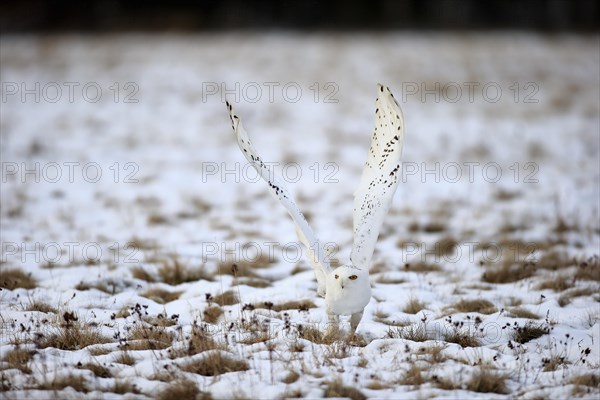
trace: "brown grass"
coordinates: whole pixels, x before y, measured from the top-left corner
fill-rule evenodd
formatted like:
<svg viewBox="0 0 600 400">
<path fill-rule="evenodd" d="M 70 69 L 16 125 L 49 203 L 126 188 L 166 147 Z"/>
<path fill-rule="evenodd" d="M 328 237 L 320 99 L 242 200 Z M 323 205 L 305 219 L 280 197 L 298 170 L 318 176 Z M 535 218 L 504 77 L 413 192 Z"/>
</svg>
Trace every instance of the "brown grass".
<svg viewBox="0 0 600 400">
<path fill-rule="evenodd" d="M 418 355 L 424 355 L 428 356 L 428 361 L 433 364 L 437 364 L 443 362 L 448 359 L 442 353 L 447 346 L 439 344 L 435 344 L 435 345 L 420 347 L 418 351 Z"/>
<path fill-rule="evenodd" d="M 128 350 L 157 350 L 164 349 L 171 346 L 173 339 L 172 334 L 166 330 L 166 328 L 162 326 L 155 326 L 139 323 L 130 331 L 128 338 L 128 342 L 124 345 L 122 347 Z"/>
<path fill-rule="evenodd" d="M 121 379 L 116 379 L 110 391 L 112 393 L 121 394 L 125 394 L 130 393 L 137 394 L 141 393 L 135 384 L 130 382 L 129 380 Z"/>
<path fill-rule="evenodd" d="M 223 313 L 223 310 L 218 306 L 210 306 L 206 308 L 205 308 L 203 312 L 203 320 L 208 323 L 213 324 L 215 324 Z"/>
<path fill-rule="evenodd" d="M 214 277 L 201 267 L 198 267 L 193 269 L 186 265 L 175 256 L 165 260 L 162 260 L 162 264 L 158 271 L 160 281 L 175 286 L 183 283 L 194 282 L 202 280 L 212 281 Z"/>
<path fill-rule="evenodd" d="M 135 364 L 136 362 L 135 358 L 127 351 L 124 351 L 117 356 L 114 361 L 117 363 L 130 366 Z"/>
<path fill-rule="evenodd" d="M 532 323 L 534 322 L 529 322 L 522 326 L 518 327 L 513 331 L 512 336 L 515 341 L 522 344 L 538 338 L 544 335 L 549 333 L 549 329 L 542 324 Z"/>
<path fill-rule="evenodd" d="M 555 371 L 561 366 L 566 366 L 564 365 L 570 364 L 569 363 L 564 356 L 554 355 L 549 358 L 543 358 L 542 360 L 543 366 L 543 370 L 544 372 Z"/>
<path fill-rule="evenodd" d="M 103 336 L 98 328 L 89 324 L 80 321 L 74 313 L 66 312 L 63 315 L 63 320 L 56 323 L 60 325 L 51 326 L 48 331 L 40 337 L 36 338 L 36 342 L 39 348 L 46 348 L 50 347 L 65 350 L 79 350 L 91 345 L 108 343 L 112 341 L 110 338 Z"/>
<path fill-rule="evenodd" d="M 175 292 L 171 292 L 167 290 L 159 288 L 151 288 L 142 293 L 141 292 L 141 296 L 145 297 L 159 304 L 165 304 L 177 300 L 181 296 L 182 292 L 177 291 Z"/>
<path fill-rule="evenodd" d="M 212 399 L 211 394 L 202 392 L 198 388 L 196 382 L 193 381 L 186 378 L 181 378 L 170 383 L 168 387 L 158 392 L 156 399 L 159 400 L 176 400 L 181 399 L 208 400 Z"/>
<path fill-rule="evenodd" d="M 28 365 L 29 361 L 34 357 L 32 356 L 36 353 L 34 351 L 25 349 L 18 346 L 12 350 L 4 354 L 3 361 L 8 362 L 8 369 L 13 368 L 18 369 L 24 373 L 27 374 L 31 373 L 31 369 Z"/>
<path fill-rule="evenodd" d="M 477 312 L 483 314 L 491 314 L 497 311 L 497 309 L 494 304 L 487 300 L 482 299 L 480 300 L 466 300 L 464 299 L 448 307 L 462 313 Z"/>
<path fill-rule="evenodd" d="M 365 400 L 368 398 L 361 391 L 353 387 L 345 386 L 341 380 L 337 379 L 332 381 L 327 382 L 326 385 L 324 395 L 325 398 L 333 398 L 331 397 L 340 398 L 348 398 L 352 400 Z"/>
<path fill-rule="evenodd" d="M 545 280 L 534 287 L 538 290 L 552 290 L 556 292 L 561 292 L 566 290 L 570 288 L 574 285 L 574 280 L 572 277 L 565 274 L 559 274 L 550 279 Z"/>
<path fill-rule="evenodd" d="M 559 296 L 558 300 L 558 304 L 562 307 L 566 306 L 574 299 L 572 298 L 587 296 L 591 296 L 599 292 L 597 289 L 595 290 L 592 288 L 586 287 L 588 288 L 575 288 L 567 291 Z"/>
<path fill-rule="evenodd" d="M 331 345 L 336 341 L 341 339 L 341 334 L 338 329 L 327 330 L 323 332 L 313 327 L 305 327 L 299 324 L 298 329 L 299 337 L 306 340 L 310 341 L 316 344 L 320 344 Z"/>
<path fill-rule="evenodd" d="M 426 308 L 426 304 L 415 298 L 411 298 L 408 302 L 403 309 L 403 312 L 410 314 L 416 314 L 422 310 Z"/>
<path fill-rule="evenodd" d="M 579 263 L 575 277 L 576 280 L 589 280 L 593 281 L 600 282 L 600 257 L 595 256 L 590 258 L 586 261 Z"/>
<path fill-rule="evenodd" d="M 489 393 L 508 394 L 506 383 L 507 376 L 493 372 L 486 368 L 480 367 L 477 371 L 466 384 L 466 389 L 474 392 L 485 393 Z"/>
<path fill-rule="evenodd" d="M 205 351 L 218 349 L 222 349 L 225 347 L 214 340 L 210 333 L 206 331 L 203 327 L 193 324 L 192 329 L 188 342 L 187 351 L 186 355 L 191 356 Z"/>
<path fill-rule="evenodd" d="M 481 346 L 480 340 L 476 338 L 473 332 L 465 331 L 467 332 L 456 329 L 455 328 L 452 332 L 448 332 L 444 334 L 444 339 L 448 342 L 455 343 L 459 345 L 464 348 L 469 347 L 477 347 Z"/>
<path fill-rule="evenodd" d="M 402 375 L 397 384 L 404 385 L 419 386 L 426 382 L 422 375 L 423 370 L 413 363 L 408 370 Z"/>
<path fill-rule="evenodd" d="M 136 267 L 131 268 L 131 273 L 134 278 L 142 280 L 151 283 L 156 282 L 156 278 L 144 268 L 140 266 L 136 266 Z"/>
<path fill-rule="evenodd" d="M 0 287 L 10 290 L 13 290 L 17 288 L 32 289 L 37 287 L 37 283 L 35 279 L 31 276 L 31 273 L 27 274 L 19 269 L 13 268 L 3 269 L 5 268 L 0 268 Z"/>
<path fill-rule="evenodd" d="M 387 275 L 383 274 L 376 279 L 375 282 L 383 284 L 401 284 L 406 282 L 406 280 L 405 279 L 397 278 L 391 278 Z"/>
<path fill-rule="evenodd" d="M 440 271 L 441 269 L 438 265 L 425 262 L 426 261 L 417 261 L 419 262 L 410 263 L 406 263 L 404 266 L 405 271 L 420 273 L 435 272 Z"/>
<path fill-rule="evenodd" d="M 25 311 L 35 311 L 45 313 L 50 313 L 57 314 L 58 310 L 54 307 L 46 303 L 38 301 L 35 301 L 31 303 L 25 308 Z"/>
<path fill-rule="evenodd" d="M 97 377 L 104 378 L 108 378 L 112 377 L 112 374 L 111 374 L 109 369 L 104 366 L 97 363 L 85 363 L 87 364 L 79 365 L 76 367 L 79 369 L 84 369 L 89 370 Z"/>
<path fill-rule="evenodd" d="M 298 372 L 294 371 L 289 371 L 289 372 L 282 380 L 283 383 L 287 384 L 291 384 L 295 382 L 300 378 L 300 374 Z"/>
<path fill-rule="evenodd" d="M 482 274 L 482 280 L 488 283 L 513 283 L 533 276 L 536 271 L 532 263 L 527 263 L 514 264 L 511 262 L 504 261 L 499 265 L 490 268 Z"/>
<path fill-rule="evenodd" d="M 576 265 L 575 259 L 568 256 L 566 252 L 552 251 L 548 251 L 543 253 L 541 257 L 535 262 L 535 266 L 539 269 L 544 269 L 554 271 L 558 271 L 563 270 L 571 266 Z"/>
<path fill-rule="evenodd" d="M 235 304 L 239 303 L 239 298 L 233 291 L 229 290 L 227 291 L 212 297 L 212 301 L 220 306 L 234 305 Z"/>
<path fill-rule="evenodd" d="M 569 381 L 571 384 L 580 385 L 586 386 L 594 388 L 598 388 L 600 385 L 600 376 L 597 374 L 593 374 L 585 374 L 573 376 Z"/>
<path fill-rule="evenodd" d="M 73 388 L 75 391 L 85 393 L 89 391 L 86 380 L 83 376 L 68 374 L 70 375 L 55 377 L 54 379 L 42 382 L 35 388 L 39 390 L 44 390 L 59 391 L 69 387 Z"/>
<path fill-rule="evenodd" d="M 420 323 L 404 327 L 390 328 L 387 333 L 389 338 L 399 338 L 413 341 L 418 342 L 422 342 L 432 339 L 427 331 L 425 324 Z"/>
<path fill-rule="evenodd" d="M 278 312 L 282 311 L 291 310 L 307 311 L 312 308 L 316 308 L 316 305 L 310 300 L 298 300 L 296 301 L 290 301 L 278 304 L 274 304 L 270 302 L 265 302 L 259 303 L 252 305 L 256 308 L 260 308 L 269 309 Z"/>
<path fill-rule="evenodd" d="M 209 354 L 202 358 L 188 363 L 180 367 L 184 371 L 206 376 L 217 376 L 228 372 L 245 371 L 249 369 L 249 365 L 246 361 L 238 360 L 228 355 L 224 355 L 220 350 Z"/>
<path fill-rule="evenodd" d="M 508 315 L 509 317 L 518 318 L 524 318 L 529 319 L 536 320 L 540 318 L 540 316 L 524 308 L 520 307 L 516 307 L 508 310 Z"/>
<path fill-rule="evenodd" d="M 237 283 L 241 285 L 244 285 L 256 288 L 264 288 L 269 287 L 273 284 L 268 280 L 260 278 L 240 278 Z"/>
</svg>

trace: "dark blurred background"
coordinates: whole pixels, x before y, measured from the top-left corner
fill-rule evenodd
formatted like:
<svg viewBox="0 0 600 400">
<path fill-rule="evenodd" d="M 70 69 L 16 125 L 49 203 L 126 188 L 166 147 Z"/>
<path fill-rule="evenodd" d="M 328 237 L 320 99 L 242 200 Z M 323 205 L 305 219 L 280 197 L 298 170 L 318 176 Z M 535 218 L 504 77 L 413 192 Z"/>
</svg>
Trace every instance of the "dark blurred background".
<svg viewBox="0 0 600 400">
<path fill-rule="evenodd" d="M 600 8 L 597 0 L 389 0 L 350 1 L 346 0 L 321 1 L 315 0 L 279 0 L 269 1 L 247 0 L 184 0 L 168 1 L 146 0 L 119 1 L 113 0 L 63 1 L 20 0 L 3 0 L 0 4 L 0 32 L 56 32 L 167 31 L 214 31 L 235 29 L 250 30 L 279 29 L 306 30 L 401 30 L 405 29 L 452 30 L 517 29 L 547 31 L 574 31 L 583 32 L 598 31 L 600 16 Z"/>
</svg>

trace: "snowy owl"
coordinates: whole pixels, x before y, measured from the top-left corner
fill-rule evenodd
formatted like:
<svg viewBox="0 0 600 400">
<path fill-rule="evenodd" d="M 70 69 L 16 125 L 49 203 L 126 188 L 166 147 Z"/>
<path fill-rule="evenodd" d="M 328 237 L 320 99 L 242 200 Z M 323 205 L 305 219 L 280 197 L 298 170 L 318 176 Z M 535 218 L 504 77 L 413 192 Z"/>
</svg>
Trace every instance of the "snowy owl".
<svg viewBox="0 0 600 400">
<path fill-rule="evenodd" d="M 337 327 L 339 315 L 350 315 L 351 334 L 354 333 L 371 298 L 371 289 L 368 271 L 381 226 L 390 206 L 399 181 L 400 159 L 403 147 L 404 127 L 402 111 L 388 87 L 378 84 L 378 96 L 376 100 L 375 125 L 368 157 L 364 167 L 358 188 L 354 194 L 354 207 L 353 216 L 354 238 L 349 264 L 332 269 L 327 259 L 327 254 L 283 183 L 276 179 L 270 167 L 258 155 L 231 104 L 226 102 L 227 107 L 238 144 L 245 157 L 267 183 L 270 191 L 285 207 L 295 223 L 298 236 L 307 249 L 309 258 L 314 268 L 318 286 L 318 295 L 325 297 L 326 309 L 329 320 Z"/>
</svg>

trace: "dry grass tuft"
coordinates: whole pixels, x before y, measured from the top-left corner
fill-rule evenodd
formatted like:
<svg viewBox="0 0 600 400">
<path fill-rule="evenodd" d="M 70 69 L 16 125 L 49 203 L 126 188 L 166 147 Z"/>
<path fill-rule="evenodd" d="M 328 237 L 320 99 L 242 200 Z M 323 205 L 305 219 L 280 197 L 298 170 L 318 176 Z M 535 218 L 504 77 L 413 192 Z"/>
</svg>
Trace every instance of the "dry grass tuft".
<svg viewBox="0 0 600 400">
<path fill-rule="evenodd" d="M 424 346 L 419 348 L 418 353 L 420 355 L 424 355 L 428 356 L 428 361 L 433 364 L 437 364 L 446 361 L 447 357 L 443 355 L 443 350 L 448 346 L 440 344 L 437 344 L 429 346 Z"/>
<path fill-rule="evenodd" d="M 43 382 L 38 385 L 36 389 L 40 390 L 44 390 L 59 391 L 69 387 L 73 388 L 76 392 L 87 393 L 89 390 L 85 378 L 82 376 L 70 374 L 70 375 L 55 377 L 54 379 Z"/>
<path fill-rule="evenodd" d="M 365 400 L 368 398 L 361 391 L 353 387 L 345 386 L 341 380 L 337 379 L 337 380 L 327 382 L 324 394 L 324 398 L 348 398 L 352 400 Z"/>
<path fill-rule="evenodd" d="M 401 278 L 390 278 L 388 275 L 384 274 L 376 278 L 375 282 L 383 284 L 401 284 L 406 282 L 406 280 Z"/>
<path fill-rule="evenodd" d="M 35 301 L 31 303 L 25 308 L 25 311 L 35 311 L 45 313 L 50 313 L 57 314 L 58 310 L 54 307 L 46 303 L 38 301 Z"/>
<path fill-rule="evenodd" d="M 227 291 L 222 293 L 215 296 L 211 297 L 212 301 L 220 306 L 234 305 L 235 304 L 239 303 L 239 298 L 233 291 L 229 290 Z"/>
<path fill-rule="evenodd" d="M 408 302 L 403 309 L 403 312 L 410 314 L 416 314 L 422 310 L 426 308 L 426 304 L 415 298 L 411 298 Z"/>
<path fill-rule="evenodd" d="M 197 354 L 205 351 L 222 349 L 225 347 L 215 341 L 211 335 L 204 327 L 194 324 L 191 331 L 188 343 L 187 352 L 186 354 L 189 356 Z"/>
<path fill-rule="evenodd" d="M 37 283 L 35 279 L 31 277 L 31 273 L 27 274 L 19 269 L 13 268 L 6 269 L 0 268 L 0 287 L 5 289 L 12 290 L 17 288 L 32 289 L 37 287 Z"/>
<path fill-rule="evenodd" d="M 598 388 L 600 385 L 600 376 L 597 374 L 583 374 L 581 375 L 577 375 L 572 377 L 569 382 L 572 384 L 586 386 L 594 388 Z"/>
<path fill-rule="evenodd" d="M 516 264 L 504 261 L 498 266 L 492 267 L 483 273 L 482 280 L 488 283 L 512 283 L 529 278 L 534 275 L 535 271 L 534 265 L 530 263 L 524 263 Z"/>
<path fill-rule="evenodd" d="M 175 286 L 183 283 L 194 282 L 201 280 L 211 281 L 214 280 L 212 275 L 207 272 L 201 267 L 193 269 L 183 264 L 178 257 L 174 256 L 169 259 L 163 260 L 158 272 L 160 281 Z"/>
<path fill-rule="evenodd" d="M 458 329 L 454 329 L 452 332 L 448 332 L 444 334 L 444 339 L 448 342 L 455 343 L 459 345 L 464 348 L 469 347 L 477 347 L 482 346 L 480 342 L 473 332 L 466 331 L 462 331 Z"/>
<path fill-rule="evenodd" d="M 477 371 L 466 384 L 466 389 L 472 391 L 482 393 L 487 393 L 508 394 L 506 383 L 507 376 L 493 372 L 485 368 L 479 368 Z"/>
<path fill-rule="evenodd" d="M 249 366 L 247 362 L 242 360 L 238 360 L 228 355 L 224 355 L 221 351 L 214 351 L 216 352 L 209 353 L 204 357 L 186 364 L 180 367 L 184 371 L 206 376 L 217 376 L 228 372 L 245 371 L 249 369 Z"/>
<path fill-rule="evenodd" d="M 298 372 L 294 371 L 290 371 L 282 380 L 283 383 L 287 384 L 291 384 L 295 382 L 300 378 L 300 374 Z"/>
<path fill-rule="evenodd" d="M 536 320 L 540 318 L 540 316 L 524 308 L 520 307 L 516 307 L 509 310 L 508 311 L 508 316 L 514 318 L 524 318 L 529 319 Z"/>
<path fill-rule="evenodd" d="M 113 386 L 110 391 L 111 393 L 120 394 L 128 394 L 126 393 L 140 394 L 141 392 L 137 386 L 133 383 L 128 380 L 122 379 L 116 379 Z"/>
<path fill-rule="evenodd" d="M 215 324 L 223 313 L 223 310 L 218 306 L 210 306 L 206 308 L 205 308 L 203 312 L 203 320 L 208 323 L 213 324 Z"/>
<path fill-rule="evenodd" d="M 563 307 L 569 304 L 573 299 L 573 298 L 587 296 L 591 296 L 599 292 L 598 291 L 588 287 L 589 288 L 575 288 L 567 291 L 559 296 L 558 300 L 558 304 Z"/>
<path fill-rule="evenodd" d="M 388 329 L 387 334 L 389 338 L 399 338 L 412 341 L 418 342 L 422 342 L 432 339 L 427 331 L 425 324 L 420 323 L 404 327 L 400 327 L 392 328 Z"/>
<path fill-rule="evenodd" d="M 429 263 L 424 261 L 418 261 L 413 263 L 406 263 L 404 266 L 405 271 L 412 272 L 420 273 L 435 272 L 442 270 L 438 265 Z"/>
<path fill-rule="evenodd" d="M 121 353 L 114 359 L 116 363 L 130 366 L 135 364 L 136 362 L 135 358 L 129 353 L 129 352 L 125 351 Z"/>
<path fill-rule="evenodd" d="M 593 281 L 600 282 L 600 257 L 595 256 L 590 258 L 586 261 L 579 263 L 575 277 L 576 280 L 589 280 Z"/>
<path fill-rule="evenodd" d="M 159 304 L 165 304 L 177 300 L 181 296 L 182 292 L 177 291 L 175 292 L 171 292 L 167 290 L 159 288 L 151 288 L 142 293 L 141 292 L 141 296 L 145 297 Z"/>
<path fill-rule="evenodd" d="M 518 327 L 513 331 L 512 336 L 515 341 L 522 344 L 538 338 L 544 335 L 549 333 L 549 329 L 542 324 L 532 323 L 534 322 L 529 322 L 522 326 Z"/>
<path fill-rule="evenodd" d="M 244 277 L 247 278 L 261 278 L 255 271 L 256 269 L 269 268 L 276 260 L 270 258 L 267 253 L 262 253 L 257 256 L 255 260 L 241 260 L 237 262 L 224 262 L 219 264 L 217 270 L 218 274 L 227 275 L 231 275 L 238 278 Z"/>
<path fill-rule="evenodd" d="M 397 384 L 404 385 L 419 386 L 426 382 L 422 375 L 423 370 L 413 363 L 408 370 L 402 375 Z"/>
<path fill-rule="evenodd" d="M 259 303 L 252 305 L 256 308 L 262 308 L 272 310 L 278 312 L 282 311 L 291 310 L 307 311 L 312 308 L 316 308 L 316 305 L 310 300 L 299 300 L 295 301 L 290 301 L 283 303 L 278 304 L 274 304 L 270 302 L 265 302 Z"/>
<path fill-rule="evenodd" d="M 574 280 L 571 276 L 564 274 L 560 274 L 550 279 L 545 280 L 534 287 L 538 290 L 552 290 L 556 292 L 561 292 L 566 290 L 570 288 L 575 284 Z"/>
<path fill-rule="evenodd" d="M 564 366 L 570 363 L 568 361 L 564 356 L 555 355 L 551 356 L 551 357 L 542 359 L 543 367 L 543 372 L 556 371 L 560 366 Z"/>
<path fill-rule="evenodd" d="M 90 370 L 97 377 L 104 378 L 108 378 L 112 377 L 112 375 L 109 369 L 104 366 L 97 363 L 88 363 L 84 364 L 80 364 L 76 367 L 79 369 L 83 369 Z"/>
<path fill-rule="evenodd" d="M 201 392 L 198 388 L 196 382 L 193 381 L 186 378 L 181 378 L 169 384 L 169 386 L 158 393 L 156 399 L 159 400 L 193 399 L 196 400 L 211 400 L 212 396 L 208 393 Z"/>
<path fill-rule="evenodd" d="M 313 327 L 305 327 L 301 325 L 298 325 L 298 333 L 300 338 L 307 340 L 316 344 L 321 344 L 330 345 L 337 341 L 341 339 L 341 334 L 339 330 L 332 327 L 332 329 L 328 329 L 324 332 L 321 332 L 320 330 Z"/>
<path fill-rule="evenodd" d="M 128 342 L 121 346 L 125 349 L 130 350 L 157 350 L 164 349 L 171 346 L 173 339 L 172 334 L 166 330 L 166 328 L 162 326 L 155 326 L 139 323 L 130 331 L 128 338 Z"/>
<path fill-rule="evenodd" d="M 491 314 L 497 311 L 497 309 L 494 304 L 487 300 L 482 299 L 472 300 L 465 300 L 463 299 L 449 307 L 459 312 L 467 313 L 472 312 L 477 312 L 483 314 Z"/>
<path fill-rule="evenodd" d="M 566 252 L 552 251 L 547 251 L 535 262 L 535 266 L 539 269 L 544 269 L 554 271 L 558 271 L 563 270 L 571 266 L 577 265 L 575 259 L 568 256 Z"/>
<path fill-rule="evenodd" d="M 112 341 L 110 338 L 103 336 L 98 328 L 89 324 L 79 321 L 79 319 L 73 312 L 65 312 L 62 317 L 62 321 L 58 321 L 58 326 L 54 325 L 49 328 L 49 332 L 36 338 L 36 343 L 39 348 L 46 348 L 50 347 L 65 350 L 79 350 L 91 345 L 108 343 Z"/>
<path fill-rule="evenodd" d="M 244 285 L 256 288 L 264 288 L 269 287 L 273 284 L 268 280 L 260 278 L 242 278 L 238 280 L 238 284 L 240 285 Z"/>
<path fill-rule="evenodd" d="M 31 369 L 28 365 L 29 361 L 34 357 L 32 356 L 36 353 L 34 351 L 25 349 L 18 346 L 12 350 L 4 354 L 3 361 L 8 362 L 8 367 L 9 369 L 13 368 L 18 369 L 24 373 L 27 374 L 31 373 Z"/>
<path fill-rule="evenodd" d="M 136 267 L 131 268 L 131 273 L 134 278 L 148 282 L 152 283 L 156 282 L 156 278 L 150 273 L 147 270 L 140 266 L 136 266 Z"/>
</svg>

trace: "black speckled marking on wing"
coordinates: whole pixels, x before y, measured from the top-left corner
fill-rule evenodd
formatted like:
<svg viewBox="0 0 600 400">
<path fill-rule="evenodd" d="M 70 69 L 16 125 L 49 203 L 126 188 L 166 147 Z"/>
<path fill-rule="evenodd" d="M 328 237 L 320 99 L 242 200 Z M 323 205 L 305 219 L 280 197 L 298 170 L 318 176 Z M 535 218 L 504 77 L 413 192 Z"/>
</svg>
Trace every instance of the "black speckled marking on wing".
<svg viewBox="0 0 600 400">
<path fill-rule="evenodd" d="M 400 168 L 400 159 L 402 151 L 404 133 L 402 112 L 388 87 L 379 84 L 379 95 L 376 100 L 375 119 L 375 126 L 367 160 L 364 167 L 359 186 L 355 194 L 354 203 L 354 243 L 351 257 L 353 264 L 361 268 L 368 268 L 382 223 L 389 208 L 398 184 L 398 172 Z"/>
<path fill-rule="evenodd" d="M 226 102 L 226 105 L 239 147 L 245 157 L 261 177 L 268 184 L 269 192 L 280 201 L 287 211 L 304 237 L 312 263 L 320 268 L 327 274 L 331 270 L 329 264 L 326 259 L 326 253 L 318 240 L 284 184 L 276 179 L 274 172 L 263 161 L 254 148 L 244 128 L 240 119 L 235 113 L 230 102 Z"/>
</svg>

